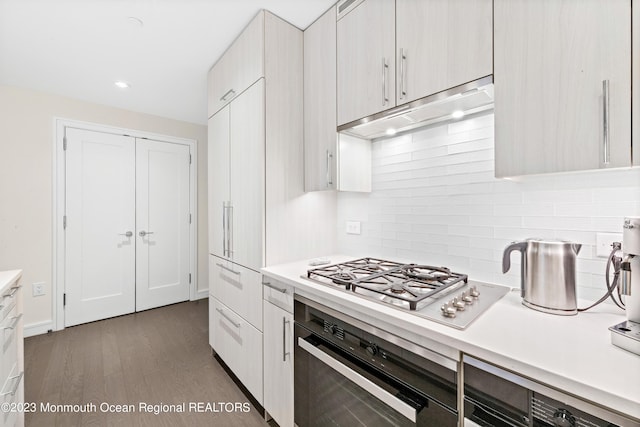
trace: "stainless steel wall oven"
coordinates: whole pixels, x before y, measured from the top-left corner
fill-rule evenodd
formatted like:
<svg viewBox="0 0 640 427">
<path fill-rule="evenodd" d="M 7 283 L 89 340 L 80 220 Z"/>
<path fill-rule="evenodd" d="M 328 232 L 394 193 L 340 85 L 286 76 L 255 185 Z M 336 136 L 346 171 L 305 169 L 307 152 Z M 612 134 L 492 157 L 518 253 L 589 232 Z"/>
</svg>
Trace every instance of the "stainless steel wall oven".
<svg viewBox="0 0 640 427">
<path fill-rule="evenodd" d="M 299 427 L 318 426 L 439 426 L 443 427 L 456 426 L 458 422 L 457 395 L 457 362 L 431 350 L 422 347 L 329 308 L 297 296 L 295 303 L 295 422 Z"/>
</svg>

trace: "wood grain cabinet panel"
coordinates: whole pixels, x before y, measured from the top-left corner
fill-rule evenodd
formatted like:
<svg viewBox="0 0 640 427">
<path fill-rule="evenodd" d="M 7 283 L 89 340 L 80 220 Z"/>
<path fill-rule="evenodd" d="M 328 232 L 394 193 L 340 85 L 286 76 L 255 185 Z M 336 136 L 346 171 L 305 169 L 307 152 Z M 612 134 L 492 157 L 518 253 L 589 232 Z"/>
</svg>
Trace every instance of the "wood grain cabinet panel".
<svg viewBox="0 0 640 427">
<path fill-rule="evenodd" d="M 397 104 L 399 105 L 493 74 L 493 16 L 493 0 L 396 0 L 396 61 L 397 67 L 396 90 Z"/>
<path fill-rule="evenodd" d="M 495 86 L 495 171 L 497 177 L 628 166 L 631 162 L 631 0 L 570 0 L 556 1 L 494 0 Z M 608 83 L 608 101 L 605 87 Z M 608 117 L 608 130 L 604 123 Z"/>
<path fill-rule="evenodd" d="M 395 106 L 395 81 L 396 75 L 395 52 L 395 1 L 383 0 L 366 0 L 337 21 L 337 108 L 338 126 L 390 108 Z"/>
</svg>

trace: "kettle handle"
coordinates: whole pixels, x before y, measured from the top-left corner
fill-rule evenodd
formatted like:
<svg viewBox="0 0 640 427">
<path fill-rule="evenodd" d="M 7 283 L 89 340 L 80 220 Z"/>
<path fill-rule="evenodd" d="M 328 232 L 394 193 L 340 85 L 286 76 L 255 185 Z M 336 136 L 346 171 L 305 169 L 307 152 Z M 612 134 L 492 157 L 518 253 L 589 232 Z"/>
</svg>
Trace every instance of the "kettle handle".
<svg viewBox="0 0 640 427">
<path fill-rule="evenodd" d="M 505 273 L 509 270 L 511 265 L 510 258 L 511 252 L 517 250 L 521 252 L 521 296 L 524 297 L 524 288 L 525 266 L 525 255 L 527 244 L 526 240 L 519 242 L 514 242 L 506 247 L 503 254 L 502 272 Z"/>
<path fill-rule="evenodd" d="M 521 242 L 513 242 L 505 248 L 503 255 L 502 270 L 503 274 L 504 273 L 508 272 L 511 266 L 510 257 L 512 251 L 517 250 L 521 252 L 523 257 L 526 250 L 527 242 L 523 241 Z"/>
</svg>

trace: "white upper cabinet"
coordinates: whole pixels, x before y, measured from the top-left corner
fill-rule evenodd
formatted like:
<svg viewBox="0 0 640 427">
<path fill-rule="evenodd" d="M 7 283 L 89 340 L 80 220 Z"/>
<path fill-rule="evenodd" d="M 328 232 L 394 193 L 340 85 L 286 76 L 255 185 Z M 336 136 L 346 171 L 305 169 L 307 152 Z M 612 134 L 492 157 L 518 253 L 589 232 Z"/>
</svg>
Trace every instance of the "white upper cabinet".
<svg viewBox="0 0 640 427">
<path fill-rule="evenodd" d="M 344 124 L 395 106 L 395 0 L 366 0 L 337 20 L 337 109 L 338 125 Z"/>
<path fill-rule="evenodd" d="M 397 67 L 396 90 L 397 105 L 399 105 L 493 74 L 492 18 L 493 12 L 493 0 L 396 0 L 396 61 Z"/>
<path fill-rule="evenodd" d="M 255 81 L 264 76 L 264 13 L 260 12 L 238 37 L 217 62 L 208 75 L 208 113 L 210 117 L 237 96 L 252 85 Z"/>
<path fill-rule="evenodd" d="M 567 0 L 559 1 L 495 0 L 494 8 L 495 104 L 495 169 L 497 177 L 626 166 L 631 165 L 631 0 Z"/>
<path fill-rule="evenodd" d="M 436 93 L 485 77 L 493 73 L 493 38 L 492 29 L 493 19 L 492 0 L 365 0 L 361 2 L 338 2 L 338 8 L 344 15 L 338 17 L 337 32 L 337 114 L 339 126 L 409 102 Z"/>
<path fill-rule="evenodd" d="M 305 161 L 305 191 L 332 190 L 336 188 L 336 54 L 336 8 L 335 5 L 304 31 L 304 149 Z"/>
</svg>

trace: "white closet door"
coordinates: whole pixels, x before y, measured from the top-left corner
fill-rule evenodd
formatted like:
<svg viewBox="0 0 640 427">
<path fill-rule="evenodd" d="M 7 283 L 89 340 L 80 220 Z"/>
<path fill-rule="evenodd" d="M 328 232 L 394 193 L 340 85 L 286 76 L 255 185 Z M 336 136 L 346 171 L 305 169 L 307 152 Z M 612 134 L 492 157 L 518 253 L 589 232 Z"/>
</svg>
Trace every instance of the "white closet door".
<svg viewBox="0 0 640 427">
<path fill-rule="evenodd" d="M 117 135 L 67 128 L 66 173 L 66 210 L 67 224 L 65 236 L 65 290 L 66 296 L 65 327 L 133 312 L 135 307 L 135 146 L 133 138 Z"/>
<path fill-rule="evenodd" d="M 148 140 L 137 139 L 136 144 L 136 257 L 136 312 L 189 299 L 189 227 L 190 222 L 189 201 L 190 194 L 189 183 L 190 154 L 188 146 L 184 145 Z"/>
</svg>

